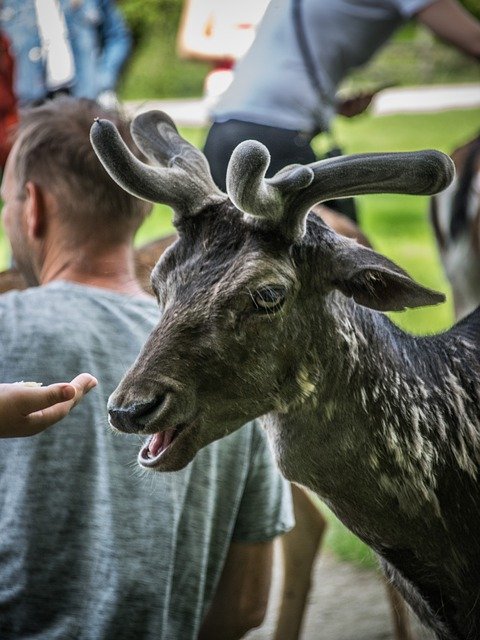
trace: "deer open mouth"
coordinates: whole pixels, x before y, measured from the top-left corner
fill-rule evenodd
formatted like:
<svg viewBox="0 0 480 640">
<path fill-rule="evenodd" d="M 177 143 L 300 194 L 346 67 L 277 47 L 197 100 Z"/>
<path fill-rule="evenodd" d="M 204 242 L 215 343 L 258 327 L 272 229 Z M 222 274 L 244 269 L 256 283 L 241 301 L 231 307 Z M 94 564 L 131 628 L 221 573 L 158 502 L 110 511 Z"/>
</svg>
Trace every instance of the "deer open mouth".
<svg viewBox="0 0 480 640">
<path fill-rule="evenodd" d="M 176 440 L 183 432 L 187 425 L 182 424 L 175 427 L 166 429 L 166 430 L 152 434 L 140 451 L 138 457 L 138 461 L 141 466 L 149 468 L 155 467 L 161 463 L 169 454 L 175 444 Z"/>
</svg>

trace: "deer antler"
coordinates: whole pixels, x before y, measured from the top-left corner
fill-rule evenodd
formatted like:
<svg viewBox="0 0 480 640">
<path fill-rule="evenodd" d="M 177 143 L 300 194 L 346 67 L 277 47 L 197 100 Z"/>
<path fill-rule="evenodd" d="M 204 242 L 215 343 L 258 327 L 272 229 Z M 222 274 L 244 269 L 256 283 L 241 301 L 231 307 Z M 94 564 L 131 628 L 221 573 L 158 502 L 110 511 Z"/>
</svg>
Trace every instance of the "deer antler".
<svg viewBox="0 0 480 640">
<path fill-rule="evenodd" d="M 310 185 L 314 177 L 314 173 L 308 166 L 296 165 L 291 165 L 278 172 L 273 179 L 264 179 L 270 162 L 270 154 L 264 145 L 254 140 L 248 140 L 239 144 L 235 149 L 228 164 L 226 180 L 229 197 L 236 206 L 245 213 L 258 218 L 268 220 L 275 224 L 283 218 L 285 197 Z"/>
<path fill-rule="evenodd" d="M 306 214 L 314 204 L 331 199 L 372 193 L 399 193 L 415 195 L 428 195 L 443 190 L 453 180 L 454 168 L 451 158 L 440 152 L 432 150 L 398 153 L 375 153 L 344 156 L 319 161 L 305 166 L 293 165 L 283 169 L 270 179 L 265 179 L 265 172 L 268 166 L 269 156 L 267 149 L 257 142 L 247 141 L 238 146 L 232 154 L 227 173 L 227 191 L 234 204 L 245 213 L 264 220 L 267 226 L 278 226 L 282 234 L 291 241 L 301 238 L 305 231 Z"/>
<path fill-rule="evenodd" d="M 162 111 L 150 111 L 137 116 L 133 121 L 131 127 L 132 136 L 139 149 L 158 167 L 152 167 L 138 160 L 131 152 L 121 138 L 115 126 L 110 121 L 97 119 L 92 126 L 90 135 L 91 141 L 97 155 L 110 176 L 126 191 L 139 198 L 169 205 L 175 210 L 177 216 L 192 217 L 208 206 L 226 201 L 226 196 L 214 184 L 207 161 L 203 154 L 180 136 L 171 118 Z"/>
</svg>

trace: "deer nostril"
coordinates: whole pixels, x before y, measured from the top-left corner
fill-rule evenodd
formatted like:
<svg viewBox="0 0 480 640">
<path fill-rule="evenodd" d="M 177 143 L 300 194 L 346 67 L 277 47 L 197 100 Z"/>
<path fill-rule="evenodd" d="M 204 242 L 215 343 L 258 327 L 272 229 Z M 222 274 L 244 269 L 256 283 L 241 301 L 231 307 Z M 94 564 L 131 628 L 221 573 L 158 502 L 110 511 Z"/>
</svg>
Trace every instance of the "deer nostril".
<svg viewBox="0 0 480 640">
<path fill-rule="evenodd" d="M 138 404 L 134 404 L 127 407 L 113 408 L 109 408 L 108 412 L 111 425 L 121 431 L 129 433 L 134 433 L 142 430 L 145 427 L 143 418 L 155 410 L 163 405 L 166 396 L 162 395 L 149 402 Z"/>
<path fill-rule="evenodd" d="M 135 423 L 132 419 L 133 413 L 127 409 L 111 409 L 108 411 L 109 417 L 109 421 L 112 426 L 121 431 L 129 432 L 134 431 Z"/>
</svg>

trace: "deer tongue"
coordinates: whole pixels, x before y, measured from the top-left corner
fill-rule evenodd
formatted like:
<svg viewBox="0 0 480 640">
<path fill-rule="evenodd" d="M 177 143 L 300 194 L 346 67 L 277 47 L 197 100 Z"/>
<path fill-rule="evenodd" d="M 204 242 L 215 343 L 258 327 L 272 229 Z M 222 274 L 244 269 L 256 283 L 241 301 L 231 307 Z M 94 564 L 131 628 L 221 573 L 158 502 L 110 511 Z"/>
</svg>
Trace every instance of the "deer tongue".
<svg viewBox="0 0 480 640">
<path fill-rule="evenodd" d="M 175 434 L 176 428 L 171 428 L 164 431 L 154 434 L 150 440 L 148 444 L 148 452 L 151 457 L 155 458 L 169 446 Z"/>
</svg>

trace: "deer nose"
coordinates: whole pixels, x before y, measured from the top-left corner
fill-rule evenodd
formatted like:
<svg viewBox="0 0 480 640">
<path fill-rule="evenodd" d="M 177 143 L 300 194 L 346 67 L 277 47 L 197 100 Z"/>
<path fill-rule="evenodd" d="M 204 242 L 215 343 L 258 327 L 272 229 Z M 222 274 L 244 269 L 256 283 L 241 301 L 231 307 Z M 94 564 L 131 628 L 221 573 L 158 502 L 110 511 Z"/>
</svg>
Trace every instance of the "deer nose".
<svg viewBox="0 0 480 640">
<path fill-rule="evenodd" d="M 145 422 L 144 418 L 162 405 L 165 399 L 165 395 L 156 398 L 149 402 L 143 403 L 136 403 L 126 407 L 109 407 L 108 412 L 110 425 L 123 432 L 130 433 L 140 432 L 144 428 Z"/>
</svg>

